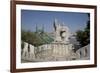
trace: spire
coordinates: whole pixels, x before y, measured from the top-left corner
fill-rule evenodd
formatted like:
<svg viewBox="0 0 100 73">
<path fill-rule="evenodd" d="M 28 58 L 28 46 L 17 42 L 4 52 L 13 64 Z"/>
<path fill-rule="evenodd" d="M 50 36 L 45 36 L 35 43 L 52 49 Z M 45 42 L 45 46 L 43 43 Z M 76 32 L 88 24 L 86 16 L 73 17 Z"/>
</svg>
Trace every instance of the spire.
<svg viewBox="0 0 100 73">
<path fill-rule="evenodd" d="M 38 30 L 37 24 L 36 23 L 36 33 Z"/>
<path fill-rule="evenodd" d="M 54 24 L 54 29 L 56 32 L 57 25 L 58 23 L 56 18 L 55 18 L 54 22 L 53 26 Z"/>
</svg>

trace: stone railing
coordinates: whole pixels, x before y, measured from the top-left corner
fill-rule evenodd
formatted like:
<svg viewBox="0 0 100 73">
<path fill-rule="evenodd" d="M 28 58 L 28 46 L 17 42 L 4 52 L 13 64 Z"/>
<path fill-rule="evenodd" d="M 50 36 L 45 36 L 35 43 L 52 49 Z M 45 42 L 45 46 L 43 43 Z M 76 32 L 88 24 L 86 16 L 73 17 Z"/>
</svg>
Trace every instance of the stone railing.
<svg viewBox="0 0 100 73">
<path fill-rule="evenodd" d="M 79 54 L 80 58 L 79 56 L 79 59 L 85 59 L 83 60 L 88 59 L 90 59 L 90 45 L 91 44 L 87 45 L 77 50 L 76 53 Z"/>
<path fill-rule="evenodd" d="M 69 43 L 54 43 L 46 44 L 36 47 L 32 45 L 25 42 L 24 43 L 24 48 L 22 50 L 22 60 L 26 61 L 24 60 L 29 61 L 48 61 L 63 60 L 72 60 L 74 57 L 76 60 L 77 57 L 73 51 L 71 50 L 74 49 L 73 45 Z"/>
</svg>

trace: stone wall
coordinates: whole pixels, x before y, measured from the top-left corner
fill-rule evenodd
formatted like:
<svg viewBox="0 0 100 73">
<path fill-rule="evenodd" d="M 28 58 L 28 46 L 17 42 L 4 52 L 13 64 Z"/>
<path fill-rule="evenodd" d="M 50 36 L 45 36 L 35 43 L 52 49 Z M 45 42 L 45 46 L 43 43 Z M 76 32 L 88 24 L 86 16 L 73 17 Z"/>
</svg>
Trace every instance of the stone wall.
<svg viewBox="0 0 100 73">
<path fill-rule="evenodd" d="M 34 46 L 25 42 L 24 43 L 24 48 L 22 50 L 22 60 L 31 61 L 37 61 L 35 62 L 42 61 L 53 61 L 68 60 L 72 60 L 72 59 L 77 57 L 72 50 L 73 50 L 73 45 L 69 43 L 65 44 L 66 43 L 54 43 L 42 45 L 38 47 L 34 47 Z"/>
<path fill-rule="evenodd" d="M 32 45 L 25 42 L 24 43 L 24 48 L 20 50 L 22 50 L 21 55 L 21 59 L 31 61 L 35 58 L 35 47 Z"/>
<path fill-rule="evenodd" d="M 79 59 L 84 59 L 85 60 L 90 59 L 90 44 L 87 45 L 77 50 L 76 53 L 79 54 Z"/>
<path fill-rule="evenodd" d="M 25 42 L 24 43 L 24 49 L 23 47 L 21 56 L 22 62 L 23 60 L 29 62 L 38 62 L 42 61 L 40 62 L 45 61 L 61 61 L 76 60 L 85 60 L 90 59 L 90 45 L 88 45 L 79 49 L 75 52 L 73 52 L 73 47 L 72 46 L 74 45 L 70 44 L 56 43 L 47 44 L 39 46 L 40 47 L 35 47 L 32 45 Z"/>
</svg>

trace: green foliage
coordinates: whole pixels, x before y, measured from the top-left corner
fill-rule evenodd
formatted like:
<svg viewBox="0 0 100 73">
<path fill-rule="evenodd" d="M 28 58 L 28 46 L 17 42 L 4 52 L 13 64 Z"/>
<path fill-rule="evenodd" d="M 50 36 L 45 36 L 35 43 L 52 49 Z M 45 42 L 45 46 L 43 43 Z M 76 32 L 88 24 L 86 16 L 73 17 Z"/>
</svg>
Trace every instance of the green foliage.
<svg viewBox="0 0 100 73">
<path fill-rule="evenodd" d="M 78 42 L 79 40 L 79 42 L 82 47 L 88 44 L 89 44 L 89 36 L 86 34 L 89 34 L 85 31 L 82 31 L 80 30 L 75 33 L 77 33 L 76 38 Z"/>
<path fill-rule="evenodd" d="M 28 42 L 29 44 L 33 44 L 33 38 L 34 34 L 32 32 L 28 31 L 23 31 L 22 29 L 21 37 L 22 41 Z"/>
<path fill-rule="evenodd" d="M 49 43 L 53 41 L 53 39 L 48 35 L 44 32 L 40 31 L 35 32 L 27 31 L 22 30 L 21 33 L 22 31 L 21 36 L 21 40 L 33 45 L 37 47 L 41 45 Z"/>
<path fill-rule="evenodd" d="M 87 24 L 84 30 L 82 31 L 83 30 L 79 30 L 76 32 L 76 36 L 77 42 L 78 40 L 81 46 L 82 47 L 90 43 L 90 19 L 89 21 L 88 19 Z M 88 18 L 90 16 L 88 13 Z"/>
</svg>

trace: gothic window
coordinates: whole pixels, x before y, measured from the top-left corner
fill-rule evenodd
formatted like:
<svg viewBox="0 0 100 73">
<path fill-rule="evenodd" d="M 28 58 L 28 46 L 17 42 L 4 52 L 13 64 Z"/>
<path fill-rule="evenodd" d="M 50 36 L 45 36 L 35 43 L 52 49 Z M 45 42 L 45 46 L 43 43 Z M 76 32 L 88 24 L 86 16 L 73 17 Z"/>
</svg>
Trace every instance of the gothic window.
<svg viewBox="0 0 100 73">
<path fill-rule="evenodd" d="M 30 52 L 30 46 L 28 44 L 28 52 Z"/>
</svg>

